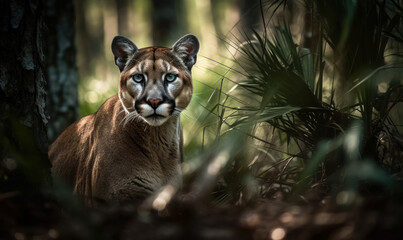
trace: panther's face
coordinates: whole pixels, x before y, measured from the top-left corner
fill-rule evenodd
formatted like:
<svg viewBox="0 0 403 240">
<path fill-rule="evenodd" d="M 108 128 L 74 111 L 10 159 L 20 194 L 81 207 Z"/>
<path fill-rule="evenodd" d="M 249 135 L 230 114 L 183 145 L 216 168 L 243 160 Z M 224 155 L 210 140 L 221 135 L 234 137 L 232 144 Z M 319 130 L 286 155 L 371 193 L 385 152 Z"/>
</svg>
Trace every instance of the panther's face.
<svg viewBox="0 0 403 240">
<path fill-rule="evenodd" d="M 172 116 L 181 112 L 189 103 L 191 99 L 193 91 L 191 73 L 191 69 L 195 62 L 199 46 L 197 38 L 192 35 L 186 35 L 177 41 L 172 48 L 149 47 L 149 48 L 138 49 L 130 40 L 122 37 L 115 37 L 112 43 L 112 50 L 115 56 L 115 61 L 121 72 L 120 80 L 119 97 L 124 108 L 128 114 L 137 114 L 146 122 L 150 125 L 155 126 L 161 125 Z"/>
</svg>

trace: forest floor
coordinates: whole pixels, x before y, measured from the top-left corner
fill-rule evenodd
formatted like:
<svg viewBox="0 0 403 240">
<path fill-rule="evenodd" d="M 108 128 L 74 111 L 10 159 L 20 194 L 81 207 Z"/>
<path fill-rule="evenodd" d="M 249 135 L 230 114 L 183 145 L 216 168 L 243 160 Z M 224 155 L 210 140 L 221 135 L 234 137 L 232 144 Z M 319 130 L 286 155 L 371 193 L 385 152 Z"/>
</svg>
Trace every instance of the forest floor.
<svg viewBox="0 0 403 240">
<path fill-rule="evenodd" d="M 174 199 L 162 212 L 140 210 L 132 205 L 109 206 L 96 209 L 72 208 L 68 209 L 59 207 L 54 201 L 34 201 L 20 194 L 0 194 L 0 239 L 14 239 L 18 240 L 31 239 L 39 240 L 50 239 L 161 239 L 252 239 L 256 240 L 265 239 L 279 240 L 284 239 L 296 239 L 300 240 L 311 239 L 403 239 L 403 203 L 392 198 L 371 196 L 363 197 L 356 197 L 354 201 L 347 204 L 348 196 L 326 197 L 318 201 L 307 201 L 297 204 L 290 204 L 283 200 L 275 200 L 260 199 L 244 206 L 221 206 L 205 204 L 195 201 Z"/>
</svg>

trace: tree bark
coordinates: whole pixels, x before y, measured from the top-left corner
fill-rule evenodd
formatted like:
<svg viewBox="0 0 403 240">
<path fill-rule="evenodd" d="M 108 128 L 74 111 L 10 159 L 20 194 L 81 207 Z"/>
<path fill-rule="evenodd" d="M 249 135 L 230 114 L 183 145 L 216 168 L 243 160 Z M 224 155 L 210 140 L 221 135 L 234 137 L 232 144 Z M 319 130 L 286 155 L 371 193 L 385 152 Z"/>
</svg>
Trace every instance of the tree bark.
<svg viewBox="0 0 403 240">
<path fill-rule="evenodd" d="M 35 192 L 48 182 L 50 165 L 47 156 L 48 142 L 46 128 L 48 118 L 45 112 L 46 102 L 46 92 L 45 88 L 46 82 L 44 71 L 44 57 L 42 49 L 44 22 L 43 10 L 43 2 L 39 0 L 1 0 L 0 5 L 0 107 L 1 114 L 0 121 L 0 156 L 1 160 L 0 167 L 0 191 L 24 191 Z"/>
<path fill-rule="evenodd" d="M 47 88 L 48 97 L 47 100 L 47 107 L 50 117 L 47 131 L 49 142 L 53 142 L 61 132 L 77 119 L 78 115 L 78 76 L 76 64 L 75 38 L 74 17 L 74 6 L 72 0 L 61 1 L 57 0 L 46 0 L 46 23 L 47 27 L 46 42 L 44 48 L 46 59 L 46 66 L 48 83 Z"/>
</svg>

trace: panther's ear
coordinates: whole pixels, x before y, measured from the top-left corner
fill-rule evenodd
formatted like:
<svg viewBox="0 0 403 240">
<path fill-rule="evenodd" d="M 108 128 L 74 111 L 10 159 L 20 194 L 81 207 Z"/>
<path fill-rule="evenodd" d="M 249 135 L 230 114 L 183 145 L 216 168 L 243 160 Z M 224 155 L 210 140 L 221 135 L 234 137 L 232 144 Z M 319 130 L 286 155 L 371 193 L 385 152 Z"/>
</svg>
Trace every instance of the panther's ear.
<svg viewBox="0 0 403 240">
<path fill-rule="evenodd" d="M 183 61 L 190 71 L 192 67 L 196 62 L 197 58 L 197 54 L 199 50 L 199 42 L 196 36 L 189 34 L 188 34 L 179 39 L 173 46 L 172 49 Z"/>
<path fill-rule="evenodd" d="M 126 38 L 121 36 L 117 36 L 113 38 L 112 45 L 111 44 L 112 51 L 114 55 L 115 63 L 119 68 L 121 72 L 123 71 L 130 56 L 134 54 L 138 49 L 136 45 L 133 42 Z"/>
</svg>

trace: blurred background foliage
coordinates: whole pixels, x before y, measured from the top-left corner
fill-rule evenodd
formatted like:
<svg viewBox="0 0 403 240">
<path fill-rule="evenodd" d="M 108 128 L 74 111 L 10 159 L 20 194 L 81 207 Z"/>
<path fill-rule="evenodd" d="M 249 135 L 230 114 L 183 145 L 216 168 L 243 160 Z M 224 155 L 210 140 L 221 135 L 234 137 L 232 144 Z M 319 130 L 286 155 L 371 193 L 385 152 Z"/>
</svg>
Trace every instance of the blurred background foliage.
<svg viewBox="0 0 403 240">
<path fill-rule="evenodd" d="M 402 12 L 401 1 L 387 0 L 296 1 L 272 0 L 268 1 L 224 0 L 217 1 L 175 0 L 132 1 L 124 0 L 76 0 L 76 23 L 77 63 L 80 77 L 79 94 L 81 116 L 92 113 L 109 97 L 117 93 L 119 73 L 113 62 L 110 44 L 115 35 L 127 36 L 139 47 L 154 45 L 169 46 L 185 33 L 192 33 L 199 37 L 201 44 L 198 61 L 193 71 L 194 95 L 190 105 L 182 115 L 186 160 L 183 167 L 189 190 L 204 194 L 213 191 L 216 201 L 240 203 L 256 196 L 275 196 L 278 192 L 292 196 L 300 195 L 303 189 L 313 185 L 328 189 L 322 185 L 329 177 L 339 184 L 349 182 L 345 179 L 351 175 L 364 180 L 368 178 L 390 184 L 390 177 L 401 180 L 403 143 L 402 134 L 402 71 L 401 46 L 403 39 Z M 318 191 L 326 195 L 328 190 Z"/>
</svg>

